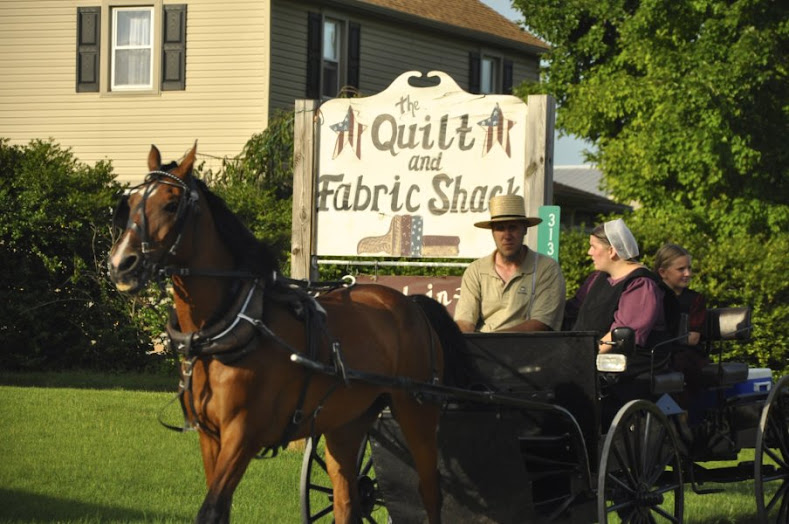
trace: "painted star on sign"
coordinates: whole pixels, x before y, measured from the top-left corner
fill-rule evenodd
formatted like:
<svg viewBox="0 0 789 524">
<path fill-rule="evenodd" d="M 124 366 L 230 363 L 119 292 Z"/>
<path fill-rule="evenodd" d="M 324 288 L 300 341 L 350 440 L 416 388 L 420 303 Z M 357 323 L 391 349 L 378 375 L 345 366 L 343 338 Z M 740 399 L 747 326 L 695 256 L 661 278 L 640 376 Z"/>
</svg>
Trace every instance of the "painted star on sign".
<svg viewBox="0 0 789 524">
<path fill-rule="evenodd" d="M 338 134 L 332 158 L 333 159 L 337 158 L 342 152 L 346 145 L 353 151 L 358 159 L 361 159 L 361 137 L 367 126 L 357 122 L 356 117 L 351 106 L 349 105 L 348 111 L 343 121 L 330 125 L 330 129 Z"/>
<path fill-rule="evenodd" d="M 511 154 L 509 131 L 515 124 L 515 122 L 505 117 L 498 103 L 497 103 L 489 118 L 478 122 L 478 125 L 487 129 L 483 146 L 483 156 L 490 152 L 494 143 L 499 143 L 504 149 L 509 158 Z"/>
</svg>

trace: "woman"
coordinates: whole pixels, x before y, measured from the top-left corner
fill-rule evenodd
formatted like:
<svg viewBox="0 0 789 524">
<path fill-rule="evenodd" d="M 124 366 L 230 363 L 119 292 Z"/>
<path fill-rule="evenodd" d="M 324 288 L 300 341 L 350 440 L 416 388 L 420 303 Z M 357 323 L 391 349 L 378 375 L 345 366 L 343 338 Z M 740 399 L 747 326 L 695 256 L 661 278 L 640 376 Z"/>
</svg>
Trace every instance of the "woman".
<svg viewBox="0 0 789 524">
<path fill-rule="evenodd" d="M 674 292 L 679 302 L 681 313 L 687 315 L 688 323 L 688 335 L 687 346 L 698 346 L 705 325 L 706 317 L 706 305 L 704 296 L 697 292 L 690 290 L 688 286 L 692 277 L 691 257 L 688 251 L 682 247 L 674 244 L 664 244 L 655 255 L 654 269 L 668 289 Z"/>
<path fill-rule="evenodd" d="M 599 352 L 604 353 L 610 351 L 611 331 L 617 327 L 627 326 L 635 330 L 635 343 L 642 348 L 650 348 L 665 338 L 664 293 L 655 275 L 637 260 L 639 253 L 638 244 L 623 220 L 617 219 L 596 227 L 591 234 L 588 254 L 592 259 L 596 271 L 589 276 L 572 300 L 568 302 L 570 310 L 577 308 L 577 318 L 573 329 L 577 331 L 596 331 L 600 336 Z M 642 370 L 645 363 L 642 358 Z"/>
<path fill-rule="evenodd" d="M 650 397 L 649 381 L 630 380 L 650 371 L 652 362 L 651 348 L 665 338 L 664 292 L 661 288 L 657 276 L 636 260 L 639 254 L 638 244 L 621 218 L 596 227 L 590 237 L 588 254 L 592 260 L 596 271 L 589 276 L 576 295 L 567 305 L 578 308 L 577 318 L 573 329 L 577 331 L 595 331 L 598 335 L 600 353 L 610 352 L 613 347 L 605 342 L 611 342 L 613 329 L 626 326 L 634 329 L 636 348 L 629 356 L 626 371 L 602 386 L 601 393 L 603 398 L 601 415 L 604 426 L 609 423 L 619 408 L 629 400 Z M 668 365 L 668 351 L 660 353 L 654 363 L 657 369 Z"/>
<path fill-rule="evenodd" d="M 682 393 L 674 395 L 682 409 L 695 411 L 696 401 L 702 401 L 700 394 L 702 390 L 702 368 L 710 362 L 706 354 L 698 347 L 706 323 L 706 303 L 703 295 L 688 288 L 692 276 L 691 257 L 688 251 L 676 244 L 665 244 L 656 252 L 654 264 L 655 271 L 661 278 L 666 287 L 675 294 L 678 300 L 680 313 L 688 318 L 688 331 L 687 346 L 673 353 L 671 367 L 684 374 L 686 387 Z"/>
</svg>

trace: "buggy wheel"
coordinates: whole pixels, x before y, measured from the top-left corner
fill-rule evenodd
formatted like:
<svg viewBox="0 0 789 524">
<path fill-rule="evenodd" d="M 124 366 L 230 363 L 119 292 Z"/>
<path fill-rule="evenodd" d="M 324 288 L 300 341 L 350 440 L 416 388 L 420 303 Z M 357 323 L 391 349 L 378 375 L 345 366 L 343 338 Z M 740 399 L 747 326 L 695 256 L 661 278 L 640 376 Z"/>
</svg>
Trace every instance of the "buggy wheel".
<svg viewBox="0 0 789 524">
<path fill-rule="evenodd" d="M 781 379 L 771 391 L 763 408 L 759 426 L 757 430 L 754 466 L 754 473 L 757 513 L 760 522 L 789 522 L 789 376 Z"/>
<path fill-rule="evenodd" d="M 300 495 L 302 523 L 323 522 L 333 522 L 333 493 L 324 458 L 324 450 L 319 437 L 307 439 L 303 458 L 300 483 Z M 359 494 L 363 520 L 369 523 L 376 523 L 374 514 L 383 504 L 375 475 L 369 444 L 369 440 L 366 435 L 359 450 L 357 461 L 357 487 Z"/>
<path fill-rule="evenodd" d="M 684 506 L 681 460 L 675 436 L 668 425 L 668 419 L 653 403 L 642 400 L 635 400 L 628 403 L 618 411 L 605 438 L 598 473 L 598 521 L 602 523 L 621 521 L 639 523 L 682 522 Z"/>
</svg>

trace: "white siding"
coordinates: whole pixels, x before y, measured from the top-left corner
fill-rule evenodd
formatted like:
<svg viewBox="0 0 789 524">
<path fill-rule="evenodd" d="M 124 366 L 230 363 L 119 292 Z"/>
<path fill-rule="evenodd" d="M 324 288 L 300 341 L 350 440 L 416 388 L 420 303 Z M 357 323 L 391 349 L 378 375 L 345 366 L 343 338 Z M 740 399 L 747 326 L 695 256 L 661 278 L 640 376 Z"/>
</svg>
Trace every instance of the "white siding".
<svg viewBox="0 0 789 524">
<path fill-rule="evenodd" d="M 179 159 L 197 139 L 199 162 L 206 161 L 206 166 L 219 167 L 221 157 L 237 155 L 251 135 L 264 129 L 268 120 L 269 2 L 265 0 L 196 0 L 166 1 L 165 4 L 187 4 L 186 90 L 134 95 L 76 92 L 76 67 L 77 7 L 101 6 L 103 1 L 31 0 L 0 0 L 0 117 L 0 135 L 19 145 L 37 138 L 52 138 L 63 146 L 70 147 L 81 161 L 92 164 L 101 159 L 111 159 L 120 181 L 136 182 L 145 174 L 147 154 L 151 144 L 158 146 L 165 160 Z M 104 53 L 109 43 L 103 39 L 101 43 Z"/>
</svg>

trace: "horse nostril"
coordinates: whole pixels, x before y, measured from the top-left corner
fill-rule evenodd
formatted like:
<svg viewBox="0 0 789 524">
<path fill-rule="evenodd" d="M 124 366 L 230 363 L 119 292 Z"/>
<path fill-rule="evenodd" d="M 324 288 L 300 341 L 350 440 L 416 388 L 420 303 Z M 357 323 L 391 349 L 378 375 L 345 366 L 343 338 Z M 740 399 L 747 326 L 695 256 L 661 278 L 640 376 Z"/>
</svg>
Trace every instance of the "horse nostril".
<svg viewBox="0 0 789 524">
<path fill-rule="evenodd" d="M 118 266 L 117 269 L 118 272 L 121 273 L 128 271 L 135 267 L 137 264 L 139 259 L 138 259 L 137 255 L 130 255 L 125 257 Z"/>
</svg>

